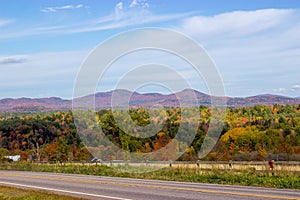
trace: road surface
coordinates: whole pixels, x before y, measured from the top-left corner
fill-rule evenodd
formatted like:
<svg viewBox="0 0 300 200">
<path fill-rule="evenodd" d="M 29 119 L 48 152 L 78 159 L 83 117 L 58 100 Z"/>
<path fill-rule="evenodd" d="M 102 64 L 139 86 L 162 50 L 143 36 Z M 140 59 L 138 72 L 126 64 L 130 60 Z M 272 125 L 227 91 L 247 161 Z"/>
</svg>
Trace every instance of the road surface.
<svg viewBox="0 0 300 200">
<path fill-rule="evenodd" d="M 0 171 L 0 185 L 9 186 L 52 191 L 50 192 L 91 199 L 100 199 L 107 200 L 111 199 L 120 200 L 200 200 L 206 200 L 245 199 L 249 200 L 254 199 L 296 199 L 300 200 L 300 190 L 287 190 L 236 186 L 209 184 L 191 183 L 167 181 L 145 180 L 138 179 L 122 178 L 95 176 L 68 174 L 46 173 L 11 171 Z"/>
</svg>

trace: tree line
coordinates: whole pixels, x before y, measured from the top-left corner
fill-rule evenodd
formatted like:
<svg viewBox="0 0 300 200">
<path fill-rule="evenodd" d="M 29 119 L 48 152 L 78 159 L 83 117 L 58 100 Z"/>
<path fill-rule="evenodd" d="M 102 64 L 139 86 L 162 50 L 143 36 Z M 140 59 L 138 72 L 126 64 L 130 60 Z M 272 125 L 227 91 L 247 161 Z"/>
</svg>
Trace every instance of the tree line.
<svg viewBox="0 0 300 200">
<path fill-rule="evenodd" d="M 180 142 L 174 143 L 177 149 L 184 149 L 185 153 L 179 157 L 179 160 L 198 160 L 198 152 L 210 126 L 212 108 L 201 106 L 197 108 L 191 108 L 191 115 L 187 114 L 188 118 L 183 120 L 181 108 L 158 108 L 150 111 L 144 108 L 130 108 L 129 113 L 130 119 L 125 118 L 121 120 L 116 120 L 124 111 L 112 111 L 108 109 L 102 110 L 96 112 L 88 111 L 93 117 L 92 122 L 87 121 L 79 125 L 83 127 L 91 127 L 84 130 L 78 130 L 76 119 L 71 111 L 65 112 L 43 113 L 37 113 L 25 115 L 7 114 L 0 116 L 0 158 L 3 159 L 5 155 L 21 155 L 21 160 L 52 161 L 86 161 L 92 157 L 91 152 L 103 160 L 120 160 L 133 159 L 118 151 L 112 154 L 111 146 L 99 145 L 97 141 L 106 139 L 120 149 L 128 152 L 145 153 L 154 152 L 164 147 L 174 140 L 179 129 L 187 121 L 194 121 L 197 125 L 196 134 L 189 146 L 184 142 L 187 138 L 180 138 Z M 265 160 L 270 159 L 293 160 L 300 160 L 300 105 L 277 105 L 271 106 L 258 105 L 251 107 L 234 107 L 226 109 L 226 117 L 221 135 L 214 149 L 203 159 L 210 160 Z M 146 137 L 141 137 L 144 133 L 135 127 L 145 127 L 144 131 L 148 132 L 147 125 L 154 122 L 160 127 L 156 134 Z M 169 158 L 173 151 L 167 151 L 155 155 L 157 158 L 148 158 L 163 160 Z M 188 136 L 191 131 L 187 125 L 181 131 Z M 192 115 L 195 111 L 200 115 L 197 119 Z M 128 134 L 126 130 L 134 130 L 132 134 Z M 101 129 L 102 134 L 94 134 Z M 152 118 L 153 112 L 158 117 Z M 78 135 L 77 131 L 84 131 Z M 175 160 L 179 155 L 174 155 Z M 131 119 L 134 123 L 128 123 Z M 150 126 L 149 131 L 154 128 Z"/>
</svg>

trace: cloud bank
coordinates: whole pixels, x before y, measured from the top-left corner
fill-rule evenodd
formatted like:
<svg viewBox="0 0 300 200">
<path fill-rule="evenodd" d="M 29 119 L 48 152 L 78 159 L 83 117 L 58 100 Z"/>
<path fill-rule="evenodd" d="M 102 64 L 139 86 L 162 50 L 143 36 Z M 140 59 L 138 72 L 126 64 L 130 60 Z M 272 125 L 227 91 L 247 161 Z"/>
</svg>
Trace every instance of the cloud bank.
<svg viewBox="0 0 300 200">
<path fill-rule="evenodd" d="M 49 7 L 39 10 L 42 12 L 48 13 L 49 12 L 56 12 L 60 10 L 69 10 L 78 9 L 83 7 L 83 4 L 80 4 L 76 5 L 67 5 L 63 6 Z"/>
<path fill-rule="evenodd" d="M 19 64 L 24 63 L 28 60 L 26 58 L 20 57 L 22 58 L 13 57 L 9 57 L 7 58 L 0 58 L 0 65 L 16 64 Z"/>
<path fill-rule="evenodd" d="M 6 26 L 7 25 L 13 22 L 13 20 L 1 19 L 0 20 L 0 27 Z"/>
<path fill-rule="evenodd" d="M 113 30 L 118 29 L 157 23 L 168 22 L 182 19 L 186 17 L 191 15 L 191 13 L 160 14 L 153 13 L 149 9 L 149 4 L 144 0 L 134 0 L 130 3 L 118 2 L 115 6 L 111 13 L 107 15 L 96 18 L 91 18 L 87 20 L 72 22 L 67 23 L 62 21 L 62 24 L 56 24 L 52 26 L 48 24 L 47 26 L 40 26 L 26 29 L 19 31 L 10 32 L 0 35 L 0 40 L 3 40 L 11 38 L 18 38 L 39 35 L 64 35 L 78 33 L 84 33 L 107 30 Z M 60 10 L 77 9 L 84 7 L 88 7 L 81 4 L 76 5 L 70 5 L 55 7 L 48 7 L 41 10 L 42 12 L 51 13 L 56 12 Z"/>
<path fill-rule="evenodd" d="M 104 30 L 109 30 L 113 35 L 119 30 L 127 30 L 131 28 L 140 28 L 146 26 L 153 26 L 157 25 L 175 29 L 186 34 L 203 46 L 214 61 L 219 69 L 220 73 L 223 77 L 228 96 L 247 96 L 265 93 L 272 93 L 294 96 L 300 96 L 299 82 L 300 48 L 300 9 L 278 9 L 240 10 L 212 15 L 197 15 L 193 12 L 187 13 L 179 13 L 157 14 L 151 9 L 156 7 L 151 5 L 145 0 L 133 0 L 131 1 L 120 1 L 112 6 L 110 12 L 106 15 L 95 15 L 84 19 L 65 21 L 53 24 L 49 23 L 41 23 L 36 26 L 27 27 L 19 31 L 2 29 L 4 30 L 0 35 L 0 40 L 5 42 L 9 38 L 17 38 L 17 40 L 38 35 L 57 37 L 64 35 L 73 35 L 80 33 L 100 32 Z M 20 64 L 20 68 L 30 68 L 31 56 L 29 60 L 23 60 L 16 56 L 0 58 L 0 65 Z M 61 10 L 66 10 L 79 9 L 87 6 L 79 5 L 69 5 L 44 8 L 45 15 L 51 15 L 51 13 L 55 13 L 59 14 Z M 0 19 L 0 29 L 13 21 L 11 20 Z M 64 59 L 55 65 L 64 66 L 68 65 Z M 6 78 L 5 71 L 1 71 L 3 78 Z M 17 72 L 10 74 L 17 74 Z"/>
<path fill-rule="evenodd" d="M 300 45 L 300 10 L 296 9 L 260 9 L 262 10 L 244 11 L 236 11 L 209 16 L 195 16 L 186 18 L 181 22 L 179 30 L 189 35 L 203 45 L 217 65 L 223 77 L 228 95 L 233 96 L 241 96 L 254 95 L 258 93 L 267 93 L 274 92 L 287 95 L 295 96 L 299 95 L 300 90 L 291 89 L 292 84 L 299 83 Z"/>
</svg>

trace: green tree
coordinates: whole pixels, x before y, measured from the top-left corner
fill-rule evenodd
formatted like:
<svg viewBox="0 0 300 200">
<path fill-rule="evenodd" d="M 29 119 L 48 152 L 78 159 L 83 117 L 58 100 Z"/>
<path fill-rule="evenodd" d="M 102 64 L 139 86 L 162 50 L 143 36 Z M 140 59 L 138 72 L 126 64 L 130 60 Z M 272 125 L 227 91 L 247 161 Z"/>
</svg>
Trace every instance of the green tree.
<svg viewBox="0 0 300 200">
<path fill-rule="evenodd" d="M 71 146 L 68 145 L 66 141 L 66 140 L 61 138 L 61 139 L 58 140 L 58 145 L 57 149 L 58 153 L 58 160 L 62 163 L 70 160 L 70 153 L 72 149 Z"/>
</svg>

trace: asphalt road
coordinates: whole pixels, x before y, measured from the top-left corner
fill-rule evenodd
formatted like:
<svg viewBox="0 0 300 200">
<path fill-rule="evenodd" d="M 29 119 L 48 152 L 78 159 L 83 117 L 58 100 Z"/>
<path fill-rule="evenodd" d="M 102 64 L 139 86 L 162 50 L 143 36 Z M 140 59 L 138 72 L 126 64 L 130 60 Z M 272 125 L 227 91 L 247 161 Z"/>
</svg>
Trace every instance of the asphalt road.
<svg viewBox="0 0 300 200">
<path fill-rule="evenodd" d="M 300 190 L 289 190 L 273 189 L 253 187 L 232 186 L 226 185 L 204 184 L 179 182 L 163 181 L 120 178 L 95 176 L 67 174 L 45 173 L 30 172 L 8 171 L 0 171 L 0 185 L 4 185 L 8 186 L 34 189 L 47 190 L 56 193 L 85 198 L 88 199 L 101 199 L 106 200 L 110 199 L 123 200 L 192 200 L 204 200 L 245 199 L 249 200 L 254 199 L 300 199 Z"/>
</svg>

